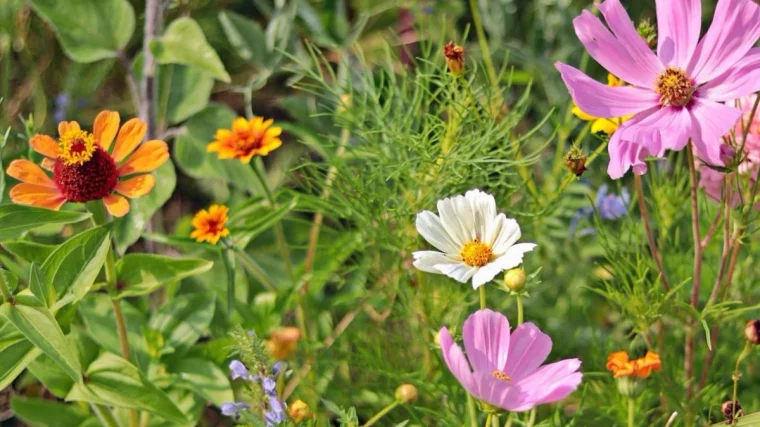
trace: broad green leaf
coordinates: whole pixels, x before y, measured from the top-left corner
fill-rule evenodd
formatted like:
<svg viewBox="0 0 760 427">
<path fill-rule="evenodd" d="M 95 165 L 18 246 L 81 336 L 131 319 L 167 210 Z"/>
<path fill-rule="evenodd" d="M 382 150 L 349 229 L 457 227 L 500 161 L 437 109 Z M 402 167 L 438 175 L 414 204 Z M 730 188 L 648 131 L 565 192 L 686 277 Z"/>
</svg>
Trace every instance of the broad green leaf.
<svg viewBox="0 0 760 427">
<path fill-rule="evenodd" d="M 755 413 L 751 414 L 740 417 L 738 417 L 736 423 L 732 426 L 741 427 L 755 427 L 760 426 L 760 411 Z M 727 426 L 726 421 L 724 421 L 711 425 L 711 427 Z"/>
<path fill-rule="evenodd" d="M 2 242 L 2 247 L 15 256 L 31 263 L 42 264 L 57 247 L 57 245 L 51 245 L 38 243 L 26 240 L 15 240 L 11 241 Z"/>
<path fill-rule="evenodd" d="M 201 243 L 189 237 L 166 236 L 166 235 L 154 233 L 145 233 L 143 237 L 148 240 L 158 243 L 174 246 L 182 247 L 190 249 L 200 249 L 213 252 L 219 252 L 223 249 L 218 246 L 205 243 Z"/>
<path fill-rule="evenodd" d="M 120 253 L 124 253 L 128 247 L 135 243 L 141 236 L 151 218 L 169 199 L 173 193 L 176 186 L 176 173 L 173 165 L 171 161 L 167 161 L 166 163 L 153 172 L 157 184 L 151 192 L 145 196 L 130 201 L 130 212 L 119 221 L 115 223 L 114 232 L 114 239 L 116 246 L 116 250 Z"/>
<path fill-rule="evenodd" d="M 223 403 L 234 401 L 234 397 L 230 383 L 225 373 L 216 365 L 209 360 L 197 358 L 185 358 L 169 366 L 169 372 L 174 375 L 170 378 L 170 382 L 177 386 L 196 392 L 215 405 L 220 407 Z"/>
<path fill-rule="evenodd" d="M 38 357 L 28 365 L 28 369 L 34 377 L 38 379 L 48 390 L 56 396 L 63 399 L 68 394 L 75 383 L 60 367 L 51 361 L 49 357 L 43 354 Z M 83 367 L 89 366 L 99 355 L 101 350 L 97 344 L 84 332 L 75 329 L 66 337 L 77 347 L 80 362 Z"/>
<path fill-rule="evenodd" d="M 214 83 L 213 78 L 195 68 L 175 64 L 160 66 L 158 85 L 158 103 L 159 115 L 165 118 L 167 124 L 174 125 L 187 119 L 207 106 Z"/>
<path fill-rule="evenodd" d="M 54 304 L 55 300 L 55 290 L 52 282 L 47 281 L 39 266 L 33 262 L 30 268 L 29 288 L 34 295 L 48 308 Z"/>
<path fill-rule="evenodd" d="M 77 301 L 87 294 L 105 261 L 110 244 L 110 230 L 106 225 L 85 231 L 69 239 L 58 247 L 47 259 L 40 268 L 42 272 L 49 282 L 55 289 L 59 300 L 67 293 L 71 294 L 73 301 Z"/>
<path fill-rule="evenodd" d="M 261 68 L 272 68 L 277 62 L 281 54 L 276 54 L 268 49 L 266 45 L 266 35 L 264 30 L 257 22 L 231 11 L 224 11 L 219 14 L 219 20 L 227 38 L 239 56 L 244 60 Z"/>
<path fill-rule="evenodd" d="M 41 355 L 42 352 L 30 342 L 10 323 L 6 323 L 0 327 L 0 389 L 3 389 L 16 379 L 27 366 L 31 362 Z"/>
<path fill-rule="evenodd" d="M 11 402 L 11 408 L 18 418 L 22 419 L 31 426 L 56 427 L 78 427 L 91 416 L 89 412 L 83 408 L 72 405 L 66 405 L 52 400 L 37 398 L 14 396 Z"/>
<path fill-rule="evenodd" d="M 5 284 L 12 296 L 18 285 L 19 280 L 17 275 L 10 271 L 0 268 L 0 278 Z M 0 302 L 3 302 L 2 295 L 0 295 Z"/>
<path fill-rule="evenodd" d="M 161 64 L 181 64 L 189 66 L 226 83 L 230 83 L 231 79 L 213 47 L 209 45 L 201 28 L 196 21 L 188 17 L 182 17 L 175 20 L 169 25 L 161 39 L 152 43 L 150 47 L 157 61 Z"/>
<path fill-rule="evenodd" d="M 133 365 L 122 358 L 111 353 L 104 353 L 86 369 L 87 383 L 76 384 L 66 397 L 66 401 L 82 401 L 125 408 L 135 408 L 159 415 L 168 420 L 178 423 L 187 423 L 186 417 L 167 395 L 153 384 Z"/>
<path fill-rule="evenodd" d="M 215 306 L 215 298 L 206 294 L 194 294 L 190 295 L 182 295 L 171 300 L 156 313 L 149 323 L 151 329 L 157 330 L 164 336 L 167 345 L 173 347 L 176 354 L 182 354 L 193 345 L 207 329 L 213 317 Z"/>
<path fill-rule="evenodd" d="M 250 165 L 244 164 L 235 159 L 225 160 L 219 160 L 215 153 L 207 153 L 206 146 L 213 141 L 213 136 L 218 128 L 230 128 L 233 121 L 237 116 L 229 107 L 219 104 L 211 103 L 203 110 L 189 119 L 185 124 L 185 132 L 178 137 L 173 148 L 175 161 L 184 172 L 197 179 L 221 179 L 241 190 L 252 192 L 258 194 L 263 194 L 257 178 Z"/>
<path fill-rule="evenodd" d="M 164 391 L 168 396 L 183 413 L 188 417 L 188 421 L 184 424 L 180 424 L 162 419 L 161 417 L 151 417 L 150 427 L 194 427 L 198 425 L 201 418 L 206 407 L 206 401 L 197 394 L 191 391 L 183 389 L 179 387 L 172 387 Z"/>
<path fill-rule="evenodd" d="M 81 381 L 81 366 L 75 349 L 66 338 L 52 313 L 38 300 L 33 296 L 23 299 L 18 295 L 16 304 L 4 303 L 0 308 L 0 315 L 11 323 L 33 344 L 48 356 L 72 378 L 76 381 Z M 34 306 L 24 304 L 35 304 Z"/>
<path fill-rule="evenodd" d="M 10 204 L 0 205 L 0 241 L 3 241 L 19 237 L 25 232 L 43 226 L 47 226 L 53 224 L 67 224 L 79 222 L 88 219 L 91 215 L 88 213 L 83 213 L 64 211 L 54 211 L 46 209 L 29 206 Z"/>
<path fill-rule="evenodd" d="M 178 280 L 207 271 L 212 267 L 213 263 L 202 259 L 184 258 L 175 258 L 150 254 L 134 253 L 136 254 L 128 254 L 117 263 L 117 274 L 118 292 L 115 298 L 121 298 L 147 294 L 170 282 Z"/>
<path fill-rule="evenodd" d="M 32 6 L 44 19 L 54 27 L 65 53 L 72 59 L 78 62 L 88 63 L 107 58 L 116 57 L 121 50 L 127 45 L 134 31 L 135 25 L 135 15 L 133 7 L 127 0 L 31 0 Z"/>
</svg>

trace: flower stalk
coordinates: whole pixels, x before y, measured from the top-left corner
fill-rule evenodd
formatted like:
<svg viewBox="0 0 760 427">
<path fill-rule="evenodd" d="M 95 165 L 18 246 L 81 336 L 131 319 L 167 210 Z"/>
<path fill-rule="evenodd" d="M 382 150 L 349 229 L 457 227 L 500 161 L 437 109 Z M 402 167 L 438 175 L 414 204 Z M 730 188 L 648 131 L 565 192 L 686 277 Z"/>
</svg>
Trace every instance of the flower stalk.
<svg viewBox="0 0 760 427">
<path fill-rule="evenodd" d="M 401 403 L 399 400 L 394 400 L 393 402 L 382 409 L 374 416 L 364 424 L 364 427 L 368 427 L 375 424 L 378 421 L 384 416 L 396 407 Z"/>
<path fill-rule="evenodd" d="M 644 224 L 651 255 L 659 271 L 662 283 L 666 291 L 670 291 L 671 287 L 666 275 L 661 256 L 658 250 L 653 234 L 644 196 L 642 181 L 640 175 L 634 173 L 634 180 L 636 188 L 639 210 Z"/>
<path fill-rule="evenodd" d="M 694 262 L 692 282 L 692 289 L 690 301 L 691 306 L 696 310 L 698 305 L 701 279 L 702 257 L 702 250 L 700 234 L 698 194 L 698 181 L 697 181 L 695 160 L 693 150 L 693 145 L 690 141 L 687 147 L 687 159 L 689 171 L 692 215 L 692 226 L 694 253 Z M 686 399 L 690 399 L 693 391 L 692 382 L 694 358 L 694 349 L 695 321 L 692 320 L 690 326 L 687 331 L 684 349 L 684 374 L 686 390 Z"/>
</svg>

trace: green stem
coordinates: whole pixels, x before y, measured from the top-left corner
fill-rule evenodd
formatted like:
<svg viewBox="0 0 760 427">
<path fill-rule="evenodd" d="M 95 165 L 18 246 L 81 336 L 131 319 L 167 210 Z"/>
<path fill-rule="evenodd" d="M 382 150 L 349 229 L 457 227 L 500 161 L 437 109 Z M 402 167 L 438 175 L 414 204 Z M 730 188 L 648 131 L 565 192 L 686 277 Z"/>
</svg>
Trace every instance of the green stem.
<svg viewBox="0 0 760 427">
<path fill-rule="evenodd" d="M 477 413 L 474 398 L 467 392 L 467 398 L 468 410 L 470 421 L 470 427 L 478 427 L 477 417 Z"/>
<path fill-rule="evenodd" d="M 535 407 L 531 410 L 529 417 L 526 427 L 533 427 L 534 423 L 535 425 L 536 415 L 537 411 Z"/>
<path fill-rule="evenodd" d="M 477 6 L 477 0 L 469 0 L 469 4 L 471 11 L 473 22 L 477 35 L 479 44 L 486 67 L 490 83 L 494 92 L 499 93 L 498 79 L 491 56 L 490 51 L 483 26 L 479 10 Z"/>
<path fill-rule="evenodd" d="M 517 308 L 518 312 L 517 316 L 517 326 L 521 325 L 523 322 L 524 316 L 523 301 L 523 297 L 519 292 L 516 296 L 517 302 Z"/>
<path fill-rule="evenodd" d="M 15 304 L 15 299 L 8 286 L 6 278 L 4 271 L 0 271 L 0 294 L 2 294 L 3 299 L 11 304 Z"/>
<path fill-rule="evenodd" d="M 374 424 L 378 421 L 384 416 L 401 403 L 397 400 L 396 400 L 381 410 L 374 416 L 364 424 L 364 427 L 370 426 Z"/>
<path fill-rule="evenodd" d="M 261 266 L 253 260 L 247 252 L 239 248 L 233 248 L 238 257 L 242 262 L 244 267 L 269 290 L 276 293 L 277 289 L 271 278 L 269 278 L 267 274 Z"/>
<path fill-rule="evenodd" d="M 634 427 L 635 423 L 634 424 L 635 405 L 635 401 L 633 398 L 629 398 L 628 401 L 628 418 L 627 423 L 628 427 Z"/>
<path fill-rule="evenodd" d="M 487 427 L 491 427 L 492 424 L 493 414 L 489 414 L 491 413 L 487 414 L 485 425 Z"/>
<path fill-rule="evenodd" d="M 481 310 L 487 308 L 486 303 L 486 290 L 485 285 L 483 285 L 479 288 L 480 294 L 480 308 Z"/>
<path fill-rule="evenodd" d="M 735 366 L 735 370 L 732 376 L 733 383 L 732 404 L 732 414 L 731 419 L 735 421 L 736 419 L 735 414 L 736 407 L 735 403 L 737 400 L 738 387 L 738 383 L 741 373 L 740 375 L 739 369 L 741 361 L 752 351 L 751 344 L 747 341 L 742 351 L 737 359 Z"/>
<path fill-rule="evenodd" d="M 119 427 L 118 423 L 109 409 L 104 406 L 95 404 L 91 404 L 91 408 L 97 417 L 105 427 Z"/>
<path fill-rule="evenodd" d="M 500 426 L 499 417 L 500 416 L 496 415 L 492 418 L 492 425 L 487 427 L 498 427 Z"/>
<path fill-rule="evenodd" d="M 281 222 L 277 222 L 274 227 L 277 243 L 288 275 L 292 280 L 294 277 L 294 273 L 290 253 L 282 226 Z M 263 167 L 254 162 L 253 169 L 264 190 L 266 197 L 270 204 L 271 209 L 276 209 L 276 202 L 273 194 L 263 170 Z"/>
</svg>

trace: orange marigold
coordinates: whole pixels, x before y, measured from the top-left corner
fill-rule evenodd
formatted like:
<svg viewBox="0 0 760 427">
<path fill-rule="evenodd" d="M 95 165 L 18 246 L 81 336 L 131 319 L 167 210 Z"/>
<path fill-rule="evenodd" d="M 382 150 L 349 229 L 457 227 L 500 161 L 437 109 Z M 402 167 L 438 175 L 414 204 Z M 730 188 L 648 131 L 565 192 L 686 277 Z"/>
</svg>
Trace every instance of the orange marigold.
<svg viewBox="0 0 760 427">
<path fill-rule="evenodd" d="M 40 166 L 26 159 L 19 159 L 12 161 L 7 170 L 8 175 L 23 182 L 11 188 L 10 195 L 14 203 L 34 206 L 57 210 L 66 202 L 80 203 L 102 199 L 108 211 L 115 217 L 122 217 L 129 212 L 130 207 L 126 198 L 136 198 L 148 194 L 155 185 L 155 178 L 149 173 L 161 166 L 169 159 L 168 145 L 162 140 L 152 140 L 142 143 L 147 128 L 146 124 L 138 119 L 131 119 L 119 128 L 120 118 L 118 112 L 102 111 L 96 118 L 91 133 L 82 129 L 76 121 L 62 122 L 58 125 L 59 138 L 58 142 L 48 135 L 36 134 L 30 141 L 31 148 L 46 157 Z M 52 178 L 43 169 L 52 172 Z"/>
<path fill-rule="evenodd" d="M 280 137 L 283 128 L 272 126 L 273 119 L 265 120 L 261 117 L 255 117 L 250 120 L 240 117 L 233 121 L 231 129 L 218 129 L 214 136 L 214 141 L 208 144 L 207 152 L 217 152 L 219 159 L 238 159 L 244 163 L 248 163 L 255 155 L 265 156 L 282 145 Z"/>
<path fill-rule="evenodd" d="M 629 377 L 646 378 L 650 375 L 652 371 L 659 371 L 661 366 L 660 358 L 658 354 L 649 350 L 644 357 L 630 361 L 627 351 L 612 352 L 608 357 L 606 368 L 614 374 L 614 378 Z"/>
<path fill-rule="evenodd" d="M 210 206 L 208 210 L 203 209 L 196 213 L 192 221 L 194 229 L 190 236 L 200 242 L 206 241 L 212 244 L 216 244 L 220 239 L 229 235 L 229 230 L 226 226 L 228 219 L 228 207 L 223 205 L 217 205 L 215 204 Z"/>
</svg>

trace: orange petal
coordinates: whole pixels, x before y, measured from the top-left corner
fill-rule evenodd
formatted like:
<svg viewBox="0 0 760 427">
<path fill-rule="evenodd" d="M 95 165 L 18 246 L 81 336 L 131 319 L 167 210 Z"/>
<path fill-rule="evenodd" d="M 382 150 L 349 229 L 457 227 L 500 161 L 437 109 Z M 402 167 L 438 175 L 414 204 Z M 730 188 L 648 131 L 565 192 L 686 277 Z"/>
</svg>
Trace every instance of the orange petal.
<svg viewBox="0 0 760 427">
<path fill-rule="evenodd" d="M 64 122 L 60 122 L 58 126 L 59 136 L 63 136 L 66 133 L 70 131 L 77 131 L 81 130 L 80 126 L 79 126 L 78 122 L 74 121 L 68 122 L 62 121 Z"/>
<path fill-rule="evenodd" d="M 144 137 L 147 129 L 147 125 L 139 119 L 131 119 L 124 124 L 118 134 L 112 155 L 115 161 L 118 163 L 131 154 L 140 143 Z"/>
<path fill-rule="evenodd" d="M 270 129 L 269 127 L 265 133 L 265 137 L 273 138 L 276 137 L 280 136 L 282 132 L 282 128 L 280 127 L 271 127 Z"/>
<path fill-rule="evenodd" d="M 53 172 L 56 161 L 50 158 L 44 158 L 41 163 L 40 165 L 43 169 Z"/>
<path fill-rule="evenodd" d="M 250 131 L 251 127 L 249 121 L 242 117 L 238 117 L 233 121 L 232 126 L 232 130 L 235 132 L 246 132 Z"/>
<path fill-rule="evenodd" d="M 58 157 L 59 151 L 58 145 L 53 138 L 47 135 L 38 134 L 30 139 L 30 144 L 33 149 L 37 152 L 49 158 L 54 159 Z"/>
<path fill-rule="evenodd" d="M 37 164 L 25 159 L 16 159 L 11 162 L 7 170 L 8 175 L 20 181 L 31 184 L 34 184 L 50 188 L 57 188 L 55 184 L 52 180 Z"/>
<path fill-rule="evenodd" d="M 149 172 L 154 170 L 161 166 L 168 160 L 169 156 L 168 146 L 164 141 L 158 140 L 150 140 L 139 147 L 135 153 L 131 156 L 119 167 L 118 172 L 119 176 L 123 176 L 141 172 Z"/>
<path fill-rule="evenodd" d="M 112 216 L 117 217 L 122 217 L 128 213 L 130 209 L 129 203 L 126 198 L 119 195 L 114 194 L 110 194 L 102 199 L 108 211 Z"/>
<path fill-rule="evenodd" d="M 93 134 L 95 138 L 100 144 L 103 149 L 107 151 L 109 150 L 112 142 L 119 128 L 120 117 L 118 112 L 104 110 L 98 114 L 95 120 L 93 128 Z"/>
<path fill-rule="evenodd" d="M 116 191 L 130 198 L 135 198 L 143 196 L 149 193 L 155 185 L 155 178 L 149 174 L 144 174 L 122 181 L 118 182 L 115 188 Z"/>
<path fill-rule="evenodd" d="M 27 183 L 23 183 L 15 186 L 10 190 L 9 194 L 13 202 L 19 204 L 36 206 L 54 210 L 58 210 L 66 201 L 66 199 L 57 188 L 53 188 Z"/>
</svg>

